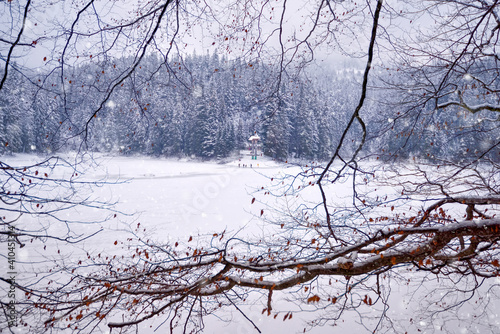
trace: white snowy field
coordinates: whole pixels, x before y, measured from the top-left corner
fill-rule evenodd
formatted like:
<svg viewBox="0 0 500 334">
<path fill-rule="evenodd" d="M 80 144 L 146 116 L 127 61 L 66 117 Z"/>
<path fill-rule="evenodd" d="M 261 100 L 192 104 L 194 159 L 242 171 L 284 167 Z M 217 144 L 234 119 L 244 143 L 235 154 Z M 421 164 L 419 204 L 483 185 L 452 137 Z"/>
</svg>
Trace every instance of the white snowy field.
<svg viewBox="0 0 500 334">
<path fill-rule="evenodd" d="M 142 236 L 161 241 L 186 240 L 191 236 L 203 234 L 219 233 L 224 230 L 243 236 L 264 233 L 263 223 L 259 218 L 261 210 L 266 208 L 261 196 L 252 205 L 252 199 L 256 190 L 269 184 L 271 177 L 285 173 L 299 172 L 299 168 L 275 162 L 265 157 L 255 161 L 244 155 L 229 162 L 222 163 L 143 157 L 116 157 L 96 156 L 81 179 L 89 181 L 107 181 L 98 187 L 92 188 L 88 195 L 91 199 L 116 203 L 111 213 L 115 218 L 92 224 L 76 223 L 71 227 L 83 234 L 99 233 L 77 246 L 90 253 L 106 252 L 113 247 L 114 241 L 127 239 L 140 223 Z M 418 300 L 433 292 L 436 282 L 430 281 L 417 291 L 412 291 L 410 286 L 399 286 L 398 280 L 387 280 L 388 289 L 393 290 L 387 312 L 394 319 L 404 319 L 394 327 L 412 333 L 421 328 L 429 333 L 429 326 L 415 313 L 419 306 Z M 286 333 L 303 332 L 303 319 L 315 318 L 315 312 L 296 313 L 292 320 L 282 321 L 282 316 L 276 320 L 261 313 L 268 298 L 264 295 L 262 299 L 239 306 L 263 333 Z M 253 327 L 236 309 L 228 309 L 223 313 L 207 317 L 204 321 L 205 327 L 204 333 L 258 333 Z M 338 326 L 334 328 L 327 326 L 313 329 L 310 333 L 359 333 L 370 332 L 374 329 L 360 325 L 359 317 L 376 317 L 377 310 L 365 309 L 365 313 L 348 312 Z M 434 319 L 435 326 L 430 328 L 440 333 L 443 329 L 457 333 L 487 333 L 489 328 L 500 328 L 499 316 L 489 317 L 481 326 L 462 327 L 454 320 L 448 320 L 447 315 L 438 315 L 442 320 Z M 18 251 L 17 259 L 21 264 L 41 262 L 56 251 L 28 245 Z M 105 216 L 109 216 L 110 212 L 86 207 L 76 207 L 64 213 L 69 219 L 85 221 L 100 220 Z M 165 333 L 168 329 L 168 324 L 162 325 L 164 319 L 158 318 L 139 327 L 139 333 Z M 11 165 L 23 165 L 36 161 L 37 157 L 28 155 L 1 157 Z M 275 293 L 274 308 L 297 311 L 297 306 L 279 300 L 287 295 Z M 456 312 L 455 317 L 461 318 L 473 317 L 475 310 L 472 305 Z M 334 195 L 338 199 L 349 195 L 349 187 L 339 187 Z M 16 223 L 24 226 L 33 223 L 33 218 L 25 217 Z M 493 309 L 500 309 L 500 300 L 487 306 Z M 34 265 L 22 265 L 23 270 L 37 270 Z M 55 223 L 47 229 L 66 228 Z M 2 261 L 0 268 L 4 269 L 6 262 Z M 78 252 L 73 249 L 68 257 Z M 229 322 L 220 321 L 219 317 L 223 318 Z M 62 249 L 63 254 L 68 250 Z"/>
</svg>

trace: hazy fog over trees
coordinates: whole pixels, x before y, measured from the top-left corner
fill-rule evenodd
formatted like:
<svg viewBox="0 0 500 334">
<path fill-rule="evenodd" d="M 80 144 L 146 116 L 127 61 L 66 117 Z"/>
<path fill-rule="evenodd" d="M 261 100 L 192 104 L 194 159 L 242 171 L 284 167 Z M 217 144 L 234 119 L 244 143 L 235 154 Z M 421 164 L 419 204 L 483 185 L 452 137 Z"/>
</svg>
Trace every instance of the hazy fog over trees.
<svg viewBox="0 0 500 334">
<path fill-rule="evenodd" d="M 133 80 L 124 85 L 118 93 L 112 95 L 87 132 L 80 132 L 86 124 L 81 120 L 62 125 L 69 108 L 75 115 L 80 111 L 91 112 L 95 81 L 106 80 L 107 72 L 113 72 L 118 64 L 125 61 L 119 58 L 112 63 L 95 66 L 77 66 L 66 72 L 68 84 L 64 93 L 65 101 L 59 98 L 63 92 L 56 77 L 44 79 L 51 87 L 51 91 L 40 91 L 27 79 L 15 73 L 0 94 L 2 115 L 2 150 L 6 153 L 32 152 L 45 154 L 79 149 L 83 139 L 85 150 L 127 155 L 140 154 L 169 157 L 193 156 L 208 159 L 225 158 L 247 147 L 247 138 L 256 131 L 262 138 L 263 152 L 270 157 L 282 160 L 297 158 L 312 160 L 328 159 L 348 120 L 348 112 L 359 97 L 359 68 L 344 62 L 332 65 L 314 66 L 300 76 L 283 80 L 276 96 L 271 96 L 262 88 L 273 65 L 259 63 L 245 64 L 214 54 L 190 55 L 181 61 L 172 61 L 167 69 L 160 66 L 161 60 L 154 56 L 145 57 Z M 367 146 L 375 155 L 387 150 L 399 158 L 416 157 L 429 160 L 436 156 L 462 160 L 464 149 L 480 152 L 485 143 L 495 139 L 496 124 L 489 122 L 482 122 L 482 118 L 495 118 L 493 111 L 472 115 L 457 111 L 450 113 L 439 112 L 410 126 L 409 121 L 396 121 L 393 110 L 405 110 L 388 92 L 376 90 L 369 95 L 371 100 L 385 102 L 369 104 L 367 117 L 375 126 L 367 134 L 373 140 Z M 175 74 L 183 81 L 169 80 L 168 68 L 175 69 Z M 378 80 L 393 79 L 385 72 L 380 72 Z M 358 141 L 361 134 L 357 132 L 350 134 L 350 140 Z M 146 69 L 160 68 L 152 76 Z M 497 150 L 489 154 L 498 161 Z M 418 136 L 410 136 L 410 131 L 419 132 Z M 75 135 L 69 141 L 68 134 Z"/>
</svg>

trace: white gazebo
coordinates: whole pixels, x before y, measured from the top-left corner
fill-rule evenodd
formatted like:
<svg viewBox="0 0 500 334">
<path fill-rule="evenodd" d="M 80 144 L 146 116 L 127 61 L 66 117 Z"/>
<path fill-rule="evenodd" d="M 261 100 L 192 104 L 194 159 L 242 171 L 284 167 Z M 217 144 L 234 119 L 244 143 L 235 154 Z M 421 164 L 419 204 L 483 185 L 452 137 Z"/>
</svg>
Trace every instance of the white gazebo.
<svg viewBox="0 0 500 334">
<path fill-rule="evenodd" d="M 260 140 L 260 138 L 257 134 L 256 131 L 249 139 L 250 142 L 251 140 L 251 151 L 252 159 L 257 159 L 257 150 L 258 140 Z"/>
</svg>

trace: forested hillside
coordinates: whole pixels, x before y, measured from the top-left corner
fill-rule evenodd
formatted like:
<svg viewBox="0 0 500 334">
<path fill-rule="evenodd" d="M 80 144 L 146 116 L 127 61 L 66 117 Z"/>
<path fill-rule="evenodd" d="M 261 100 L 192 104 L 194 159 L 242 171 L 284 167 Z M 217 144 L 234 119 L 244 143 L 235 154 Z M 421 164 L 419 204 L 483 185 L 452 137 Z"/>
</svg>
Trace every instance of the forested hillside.
<svg viewBox="0 0 500 334">
<path fill-rule="evenodd" d="M 271 65 L 258 62 L 246 63 L 208 55 L 192 55 L 182 60 L 171 60 L 168 66 L 155 56 L 148 57 L 132 77 L 119 85 L 105 105 L 97 105 L 112 75 L 127 68 L 129 60 L 124 58 L 112 62 L 72 67 L 71 73 L 65 72 L 63 80 L 57 75 L 40 74 L 39 82 L 29 80 L 16 72 L 12 73 L 13 78 L 0 93 L 0 137 L 2 152 L 25 152 L 48 153 L 57 151 L 82 149 L 117 154 L 145 154 L 159 156 L 193 156 L 205 159 L 223 158 L 247 146 L 248 137 L 256 131 L 262 139 L 262 150 L 265 155 L 282 160 L 289 158 L 325 159 L 330 156 L 348 120 L 348 116 L 359 96 L 359 76 L 354 68 L 346 63 L 326 68 L 313 67 L 293 77 L 280 76 L 279 90 L 272 92 L 269 88 L 277 70 Z M 403 98 L 410 94 L 395 94 L 396 90 L 375 90 L 371 93 L 369 105 L 363 118 L 373 125 L 367 135 L 368 154 L 390 158 L 406 158 L 414 156 L 427 159 L 437 156 L 460 159 L 464 152 L 474 151 L 499 138 L 493 122 L 481 122 L 481 118 L 462 112 L 435 113 L 432 104 L 427 104 L 416 117 L 406 118 Z M 360 128 L 350 133 L 346 153 L 360 142 L 362 132 Z M 391 80 L 391 74 L 380 71 L 377 79 L 371 84 L 376 87 L 379 80 Z M 92 122 L 79 115 L 87 115 L 98 109 Z M 491 156 L 498 157 L 498 153 L 490 152 Z M 81 138 L 86 138 L 83 148 Z"/>
</svg>

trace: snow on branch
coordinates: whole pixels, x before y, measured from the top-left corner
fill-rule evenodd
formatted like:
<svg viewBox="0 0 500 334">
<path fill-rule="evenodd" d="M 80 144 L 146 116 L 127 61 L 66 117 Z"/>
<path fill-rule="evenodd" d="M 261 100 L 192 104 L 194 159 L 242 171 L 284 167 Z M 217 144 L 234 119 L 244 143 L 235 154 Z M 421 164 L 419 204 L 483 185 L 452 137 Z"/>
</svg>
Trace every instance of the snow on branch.
<svg viewBox="0 0 500 334">
<path fill-rule="evenodd" d="M 486 103 L 482 104 L 475 105 L 473 106 L 469 105 L 462 101 L 459 102 L 455 101 L 452 101 L 441 104 L 440 104 L 436 107 L 439 109 L 444 109 L 451 106 L 457 106 L 465 109 L 473 114 L 481 111 L 486 110 L 497 112 L 500 112 L 500 106 Z"/>
</svg>

